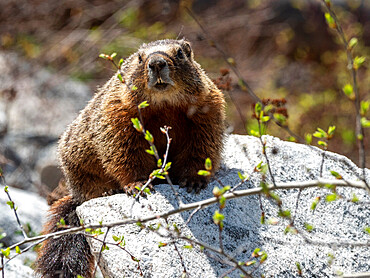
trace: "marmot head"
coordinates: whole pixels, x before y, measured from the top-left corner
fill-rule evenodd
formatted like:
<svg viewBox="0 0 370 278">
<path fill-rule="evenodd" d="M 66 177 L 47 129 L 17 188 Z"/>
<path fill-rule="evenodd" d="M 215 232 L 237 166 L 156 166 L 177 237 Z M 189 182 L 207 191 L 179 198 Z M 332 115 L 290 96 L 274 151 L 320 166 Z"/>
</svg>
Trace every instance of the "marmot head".
<svg viewBox="0 0 370 278">
<path fill-rule="evenodd" d="M 159 40 L 147 44 L 143 44 L 135 54 L 131 55 L 127 62 L 122 66 L 126 83 L 130 88 L 134 87 L 136 89 L 132 93 L 136 95 L 141 95 L 140 99 L 146 100 L 152 104 L 160 104 L 167 103 L 176 104 L 195 97 L 204 90 L 205 85 L 202 76 L 204 73 L 199 64 L 195 62 L 193 52 L 190 43 L 185 40 Z"/>
</svg>

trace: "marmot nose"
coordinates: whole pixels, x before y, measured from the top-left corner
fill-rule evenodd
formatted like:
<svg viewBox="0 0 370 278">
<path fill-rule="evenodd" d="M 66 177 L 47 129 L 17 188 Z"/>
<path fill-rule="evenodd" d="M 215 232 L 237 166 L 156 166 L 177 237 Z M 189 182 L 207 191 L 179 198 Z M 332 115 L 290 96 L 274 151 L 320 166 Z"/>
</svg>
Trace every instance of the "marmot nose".
<svg viewBox="0 0 370 278">
<path fill-rule="evenodd" d="M 159 72 L 168 65 L 165 59 L 161 57 L 153 57 L 149 60 L 148 65 L 148 69 L 149 69 L 153 71 Z"/>
</svg>

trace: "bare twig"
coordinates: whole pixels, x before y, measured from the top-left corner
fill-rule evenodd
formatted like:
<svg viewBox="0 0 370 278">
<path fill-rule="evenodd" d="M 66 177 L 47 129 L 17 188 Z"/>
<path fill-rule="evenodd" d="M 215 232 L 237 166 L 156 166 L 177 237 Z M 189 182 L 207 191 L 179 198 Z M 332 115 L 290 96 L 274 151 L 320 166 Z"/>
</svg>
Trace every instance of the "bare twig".
<svg viewBox="0 0 370 278">
<path fill-rule="evenodd" d="M 93 277 L 95 277 L 98 265 L 100 261 L 103 250 L 103 249 L 106 245 L 106 240 L 108 233 L 110 229 L 111 228 L 107 228 L 107 229 L 104 235 L 104 240 L 103 238 L 101 249 L 100 247 L 98 258 L 95 263 Z"/>
<path fill-rule="evenodd" d="M 8 198 L 12 205 L 11 206 L 12 209 L 15 215 L 16 219 L 16 220 L 24 238 L 26 239 L 28 238 L 27 234 L 24 229 L 24 228 L 21 223 L 18 215 L 16 206 L 10 195 L 8 191 L 8 187 L 6 184 L 5 178 L 1 173 L 0 176 L 0 180 L 2 181 L 4 188 L 5 186 L 4 190 L 7 195 Z"/>
<path fill-rule="evenodd" d="M 167 140 L 166 152 L 164 156 L 164 160 L 166 163 L 162 163 L 160 173 L 165 173 L 165 171 L 164 170 L 167 162 L 168 155 L 170 144 L 172 139 L 169 136 L 168 132 L 170 128 L 170 127 L 165 126 L 164 128 Z M 176 198 L 179 205 L 181 205 L 182 201 L 178 193 L 174 188 L 174 186 L 168 174 L 165 174 L 165 177 L 173 193 Z M 141 110 L 142 109 L 138 108 L 139 119 L 142 125 L 142 132 L 145 137 L 147 131 L 146 130 L 143 124 L 143 119 L 142 115 Z M 154 155 L 157 161 L 161 160 L 160 159 L 159 155 L 155 146 L 153 142 L 149 141 L 148 142 L 153 149 L 154 151 Z M 145 188 L 145 185 L 141 190 L 142 192 Z M 146 185 L 150 184 L 148 183 L 148 181 Z M 139 193 L 138 196 L 140 195 Z"/>
<path fill-rule="evenodd" d="M 356 122 L 356 131 L 358 143 L 359 151 L 359 164 L 362 169 L 363 173 L 362 179 L 366 184 L 370 191 L 370 188 L 366 181 L 366 174 L 365 170 L 366 164 L 366 159 L 364 141 L 364 131 L 361 123 L 360 106 L 360 97 L 358 84 L 357 79 L 357 71 L 354 65 L 354 61 L 349 43 L 345 35 L 342 27 L 336 15 L 331 6 L 330 2 L 328 3 L 324 0 L 322 2 L 327 11 L 336 23 L 333 27 L 337 32 L 343 44 L 343 46 L 346 52 L 349 70 L 350 70 L 352 78 L 353 87 L 355 94 L 355 100 Z"/>
<path fill-rule="evenodd" d="M 142 223 L 162 218 L 167 218 L 168 216 L 195 209 L 200 207 L 202 209 L 218 202 L 218 198 L 213 197 L 204 200 L 179 206 L 179 208 L 162 213 L 135 219 L 130 218 L 108 223 L 102 223 L 83 225 L 79 227 L 74 227 L 48 234 L 28 238 L 18 243 L 12 245 L 9 249 L 13 249 L 17 246 L 20 246 L 26 243 L 34 242 L 40 240 L 44 240 L 53 238 L 57 238 L 63 235 L 83 232 L 87 228 L 95 229 L 100 228 L 109 228 L 123 225 L 134 224 L 139 222 Z M 366 185 L 361 181 L 349 181 L 326 179 L 319 178 L 318 180 L 306 181 L 301 181 L 286 183 L 276 183 L 276 186 L 271 184 L 267 186 L 268 190 L 271 191 L 285 189 L 287 190 L 292 189 L 306 189 L 321 186 L 327 184 L 332 184 L 338 187 L 349 187 L 366 190 Z M 225 199 L 228 200 L 247 196 L 263 194 L 263 189 L 259 187 L 231 192 L 224 194 Z"/>
<path fill-rule="evenodd" d="M 259 139 L 262 146 L 262 153 L 264 156 L 266 160 L 266 165 L 267 163 L 269 173 L 272 181 L 273 185 L 276 186 L 274 175 L 273 175 L 269 161 L 266 151 L 266 142 L 263 142 L 261 135 L 262 133 L 261 124 L 260 119 L 257 119 L 258 123 L 259 131 Z"/>
</svg>

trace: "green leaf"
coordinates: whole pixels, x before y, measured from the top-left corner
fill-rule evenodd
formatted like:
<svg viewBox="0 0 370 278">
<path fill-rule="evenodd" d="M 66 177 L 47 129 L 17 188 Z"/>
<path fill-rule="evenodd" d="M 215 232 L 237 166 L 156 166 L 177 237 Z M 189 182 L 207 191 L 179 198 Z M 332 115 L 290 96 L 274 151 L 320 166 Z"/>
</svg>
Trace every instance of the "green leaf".
<svg viewBox="0 0 370 278">
<path fill-rule="evenodd" d="M 310 145 L 312 142 L 312 134 L 308 133 L 306 134 L 305 135 L 305 140 L 308 145 Z"/>
<path fill-rule="evenodd" d="M 155 153 L 152 145 L 150 148 L 151 149 L 146 149 L 145 151 L 151 155 L 155 155 Z"/>
<path fill-rule="evenodd" d="M 328 138 L 331 138 L 334 134 L 334 132 L 336 128 L 336 126 L 329 126 L 328 130 L 327 134 L 328 132 Z"/>
<path fill-rule="evenodd" d="M 150 105 L 146 102 L 148 101 L 145 101 L 141 103 L 138 105 L 139 110 L 140 109 L 145 108 L 149 106 Z"/>
<path fill-rule="evenodd" d="M 245 262 L 245 265 L 248 266 L 254 265 L 257 261 L 256 260 L 253 260 Z"/>
<path fill-rule="evenodd" d="M 295 228 L 290 225 L 289 225 L 285 228 L 284 233 L 284 234 L 288 234 L 289 233 L 293 234 L 297 234 L 298 232 Z"/>
<path fill-rule="evenodd" d="M 370 121 L 368 120 L 364 117 L 361 118 L 361 123 L 362 127 L 366 128 L 370 127 Z"/>
<path fill-rule="evenodd" d="M 239 171 L 238 173 L 238 177 L 243 181 L 250 179 L 248 178 L 250 177 L 246 174 L 241 174 Z"/>
<path fill-rule="evenodd" d="M 199 170 L 198 173 L 198 175 L 203 176 L 210 176 L 211 174 L 211 172 L 204 170 Z"/>
<path fill-rule="evenodd" d="M 150 175 L 150 177 L 154 177 L 153 176 L 160 179 L 167 179 L 164 177 L 164 173 L 161 173 L 161 169 L 156 169 L 158 170 L 154 170 Z"/>
<path fill-rule="evenodd" d="M 358 39 L 354 37 L 352 38 L 351 38 L 348 44 L 348 49 L 351 50 L 357 45 L 358 41 Z"/>
<path fill-rule="evenodd" d="M 355 193 L 353 193 L 351 201 L 352 202 L 354 203 L 359 202 L 359 199 Z"/>
<path fill-rule="evenodd" d="M 262 104 L 258 102 L 258 103 L 255 104 L 255 115 L 258 120 L 262 111 Z"/>
<path fill-rule="evenodd" d="M 189 250 L 193 249 L 193 246 L 191 245 L 184 245 L 183 248 L 186 249 L 191 249 Z"/>
<path fill-rule="evenodd" d="M 17 247 L 16 245 L 15 250 L 17 254 L 21 254 L 21 251 L 18 245 Z"/>
<path fill-rule="evenodd" d="M 366 59 L 366 57 L 362 56 L 361 57 L 357 56 L 356 56 L 353 61 L 353 68 L 356 70 L 360 67 L 362 66 Z"/>
<path fill-rule="evenodd" d="M 143 127 L 141 123 L 138 118 L 131 118 L 131 120 L 135 129 L 140 132 L 144 131 L 143 130 Z"/>
<path fill-rule="evenodd" d="M 119 62 L 119 67 L 121 67 L 124 61 L 122 57 Z"/>
<path fill-rule="evenodd" d="M 340 174 L 335 171 L 330 171 L 332 176 L 333 176 L 337 179 L 343 179 L 343 178 Z"/>
<path fill-rule="evenodd" d="M 262 181 L 261 180 L 260 185 L 262 189 L 263 193 L 268 194 L 268 184 L 266 182 Z"/>
<path fill-rule="evenodd" d="M 213 220 L 216 225 L 221 225 L 222 221 L 224 220 L 224 215 L 219 212 L 220 211 L 216 210 L 213 216 Z"/>
<path fill-rule="evenodd" d="M 109 55 L 101 53 L 100 55 L 99 53 L 99 57 L 105 59 L 105 60 L 109 60 Z"/>
<path fill-rule="evenodd" d="M 291 217 L 291 213 L 290 210 L 280 210 L 278 214 L 279 216 L 285 218 L 289 218 Z"/>
<path fill-rule="evenodd" d="M 316 130 L 313 134 L 314 137 L 319 138 L 325 138 L 325 134 L 320 133 L 322 132 L 317 131 Z"/>
<path fill-rule="evenodd" d="M 158 168 L 162 167 L 162 162 L 163 164 L 162 159 L 158 159 L 157 163 L 157 167 L 160 167 Z"/>
<path fill-rule="evenodd" d="M 7 194 L 9 192 L 8 189 L 10 187 L 6 186 L 5 185 L 4 190 Z"/>
<path fill-rule="evenodd" d="M 159 242 L 158 246 L 161 248 L 162 247 L 168 246 L 167 245 L 167 243 Z"/>
<path fill-rule="evenodd" d="M 318 145 L 323 146 L 321 147 L 327 148 L 328 144 L 324 141 L 318 141 Z"/>
<path fill-rule="evenodd" d="M 154 141 L 154 139 L 151 133 L 147 130 L 146 129 L 145 138 L 148 142 L 149 142 L 153 143 Z"/>
<path fill-rule="evenodd" d="M 134 85 L 131 87 L 131 91 L 134 91 L 138 89 L 136 85 Z"/>
<path fill-rule="evenodd" d="M 112 59 L 116 57 L 117 53 L 113 53 L 110 55 L 111 59 Z"/>
<path fill-rule="evenodd" d="M 11 209 L 14 209 L 14 202 L 12 201 L 8 201 L 5 203 L 9 205 Z"/>
<path fill-rule="evenodd" d="M 286 124 L 286 120 L 287 120 L 285 116 L 279 113 L 274 113 L 273 115 L 276 120 L 282 125 L 285 125 Z"/>
<path fill-rule="evenodd" d="M 120 238 L 118 236 L 112 235 L 112 237 L 115 242 L 120 241 Z"/>
<path fill-rule="evenodd" d="M 206 158 L 205 163 L 205 169 L 209 171 L 213 170 L 212 169 L 212 162 L 210 158 Z"/>
<path fill-rule="evenodd" d="M 261 118 L 261 122 L 264 122 L 262 123 L 269 121 L 270 119 L 270 117 L 268 116 L 264 116 L 262 117 Z"/>
<path fill-rule="evenodd" d="M 331 13 L 325 13 L 325 18 L 327 23 L 329 27 L 334 29 L 336 28 L 336 24 L 335 21 L 330 14 Z"/>
<path fill-rule="evenodd" d="M 261 250 L 261 249 L 257 247 L 258 248 L 255 248 L 251 256 L 254 257 L 259 257 L 258 253 L 259 254 Z"/>
<path fill-rule="evenodd" d="M 4 257 L 7 257 L 5 258 L 9 259 L 10 251 L 10 247 L 8 247 L 8 248 L 4 250 L 5 249 L 1 249 L 1 251 Z"/>
<path fill-rule="evenodd" d="M 305 228 L 308 232 L 312 232 L 314 228 L 314 226 L 308 223 L 304 223 Z"/>
<path fill-rule="evenodd" d="M 330 194 L 326 196 L 326 201 L 329 202 L 336 201 L 338 198 L 337 194 L 335 193 L 331 194 Z"/>
<path fill-rule="evenodd" d="M 250 135 L 257 137 L 261 137 L 260 133 L 259 132 L 259 131 L 251 129 L 250 131 Z"/>
<path fill-rule="evenodd" d="M 299 262 L 296 262 L 295 264 L 297 268 L 298 274 L 298 275 L 302 276 L 302 270 L 301 266 Z"/>
<path fill-rule="evenodd" d="M 365 116 L 369 109 L 370 103 L 369 101 L 361 101 L 360 108 L 360 112 L 361 116 Z"/>
<path fill-rule="evenodd" d="M 172 162 L 169 162 L 165 165 L 164 170 L 164 171 L 168 171 L 170 169 Z"/>
<path fill-rule="evenodd" d="M 123 83 L 123 79 L 120 73 L 118 73 L 117 76 L 119 80 Z"/>
<path fill-rule="evenodd" d="M 106 250 L 110 250 L 109 249 L 108 245 L 104 244 L 103 243 L 101 250 L 102 252 Z"/>
<path fill-rule="evenodd" d="M 269 193 L 272 198 L 276 201 L 278 205 L 281 205 L 282 202 L 279 196 L 274 192 L 271 192 Z"/>
<path fill-rule="evenodd" d="M 265 224 L 265 214 L 263 211 L 261 214 L 261 219 L 260 220 L 261 224 Z"/>
<path fill-rule="evenodd" d="M 222 195 L 219 199 L 219 205 L 220 209 L 221 209 L 225 208 L 226 204 L 226 198 L 223 196 Z"/>
<path fill-rule="evenodd" d="M 266 261 L 268 256 L 266 252 L 263 252 L 263 253 L 260 260 L 260 264 L 261 264 L 265 261 Z"/>
<path fill-rule="evenodd" d="M 348 84 L 345 85 L 342 89 L 344 93 L 349 99 L 354 100 L 355 98 L 355 96 L 352 85 L 348 83 Z"/>
<path fill-rule="evenodd" d="M 313 212 L 316 208 L 321 198 L 320 197 L 316 197 L 312 203 L 311 206 L 311 210 L 313 210 Z"/>
<path fill-rule="evenodd" d="M 364 231 L 370 235 L 370 226 L 368 226 L 364 228 Z"/>
</svg>

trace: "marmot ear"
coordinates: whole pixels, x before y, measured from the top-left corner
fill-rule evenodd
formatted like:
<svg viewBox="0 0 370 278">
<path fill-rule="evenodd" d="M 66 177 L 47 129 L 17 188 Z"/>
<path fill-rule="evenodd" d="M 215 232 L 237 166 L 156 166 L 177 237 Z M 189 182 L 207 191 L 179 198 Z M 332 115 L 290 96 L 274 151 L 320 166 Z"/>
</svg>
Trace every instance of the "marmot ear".
<svg viewBox="0 0 370 278">
<path fill-rule="evenodd" d="M 191 58 L 192 54 L 192 50 L 191 46 L 189 42 L 184 40 L 182 43 L 182 48 L 185 54 L 188 58 Z"/>
</svg>

